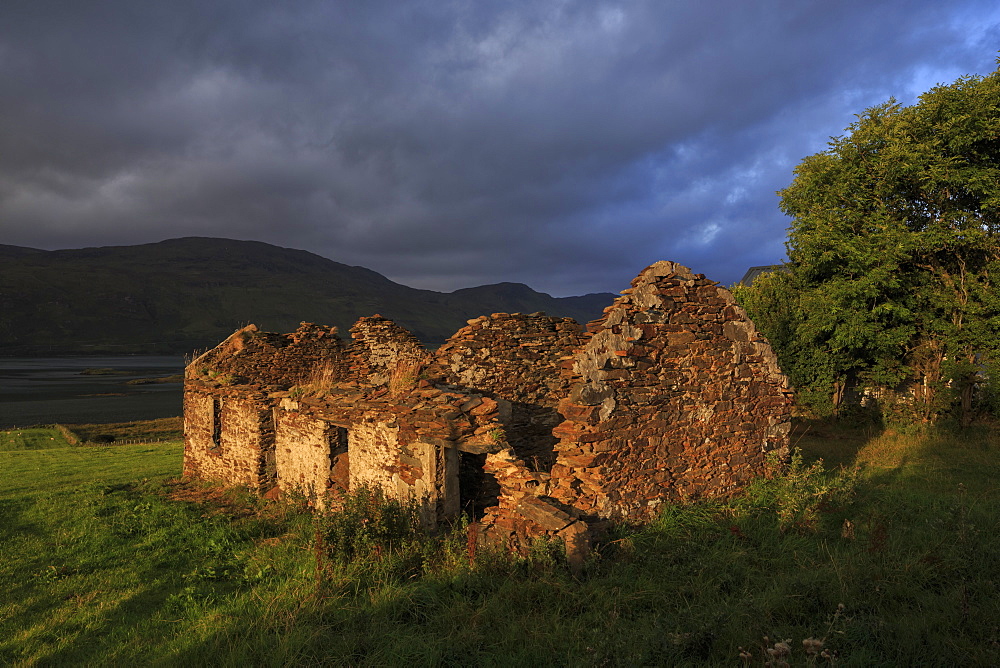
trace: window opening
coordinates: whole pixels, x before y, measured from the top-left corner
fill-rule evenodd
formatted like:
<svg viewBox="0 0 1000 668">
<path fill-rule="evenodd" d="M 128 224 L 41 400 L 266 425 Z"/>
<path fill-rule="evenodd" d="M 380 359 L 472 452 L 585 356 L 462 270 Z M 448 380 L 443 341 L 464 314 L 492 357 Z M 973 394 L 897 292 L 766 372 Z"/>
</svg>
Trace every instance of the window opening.
<svg viewBox="0 0 1000 668">
<path fill-rule="evenodd" d="M 326 438 L 330 454 L 330 487 L 339 492 L 348 492 L 350 485 L 350 471 L 348 445 L 348 429 L 334 425 L 329 425 L 326 430 Z"/>
<path fill-rule="evenodd" d="M 217 450 L 221 448 L 222 424 L 222 399 L 219 397 L 212 397 L 212 441 L 211 450 Z"/>
</svg>

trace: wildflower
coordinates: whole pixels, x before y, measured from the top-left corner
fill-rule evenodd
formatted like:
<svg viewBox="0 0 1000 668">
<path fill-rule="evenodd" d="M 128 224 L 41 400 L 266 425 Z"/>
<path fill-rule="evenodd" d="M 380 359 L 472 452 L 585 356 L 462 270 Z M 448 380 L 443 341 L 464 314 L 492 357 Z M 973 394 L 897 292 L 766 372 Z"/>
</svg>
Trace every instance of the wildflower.
<svg viewBox="0 0 1000 668">
<path fill-rule="evenodd" d="M 771 657 L 772 661 L 767 662 L 765 666 L 771 666 L 775 668 L 786 668 L 790 665 L 786 659 L 791 653 L 791 638 L 775 643 L 773 647 L 766 650 L 766 653 Z"/>
<path fill-rule="evenodd" d="M 824 643 L 822 640 L 813 638 L 807 638 L 802 641 L 804 649 L 807 655 L 812 656 L 820 652 L 823 648 Z"/>
</svg>

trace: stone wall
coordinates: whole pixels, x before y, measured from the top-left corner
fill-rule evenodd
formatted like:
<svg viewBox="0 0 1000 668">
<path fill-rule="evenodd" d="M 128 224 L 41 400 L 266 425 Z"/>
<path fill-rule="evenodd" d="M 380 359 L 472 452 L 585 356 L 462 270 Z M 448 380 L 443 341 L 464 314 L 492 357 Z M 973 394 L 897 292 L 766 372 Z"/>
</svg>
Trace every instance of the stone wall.
<svg viewBox="0 0 1000 668">
<path fill-rule="evenodd" d="M 590 329 L 594 333 L 574 359 L 572 387 L 558 408 L 566 420 L 555 429 L 557 460 L 552 470 L 552 496 L 591 517 L 647 520 L 663 501 L 734 492 L 763 471 L 767 453 L 786 454 L 792 395 L 767 342 L 726 290 L 674 262 L 659 262 L 646 269 Z"/>
<path fill-rule="evenodd" d="M 554 408 L 566 390 L 566 381 L 560 374 L 561 363 L 571 358 L 586 338 L 582 327 L 570 318 L 551 317 L 540 314 L 531 315 L 496 313 L 471 320 L 435 352 L 435 360 L 446 370 L 448 382 L 473 391 L 494 394 L 512 402 L 521 402 Z"/>
<path fill-rule="evenodd" d="M 285 335 L 259 331 L 255 325 L 250 325 L 236 332 L 218 346 L 192 361 L 186 369 L 186 377 L 219 382 L 230 385 L 258 385 L 284 389 L 293 385 L 337 382 L 349 377 L 351 362 L 344 343 L 337 335 L 337 328 L 317 326 L 311 323 L 302 323 L 296 332 Z"/>
<path fill-rule="evenodd" d="M 388 319 L 377 315 L 362 318 L 350 329 L 353 342 L 350 353 L 352 361 L 352 376 L 359 381 L 375 386 L 392 385 L 392 392 L 397 393 L 412 388 L 418 379 L 419 373 L 429 358 L 429 353 L 412 333 Z"/>
<path fill-rule="evenodd" d="M 549 470 L 555 461 L 553 428 L 563 420 L 556 410 L 557 403 L 567 392 L 569 379 L 562 369 L 586 337 L 582 327 L 570 318 L 549 317 L 542 314 L 531 315 L 496 313 L 471 320 L 435 352 L 435 360 L 448 383 L 510 402 L 511 412 L 505 423 L 507 439 L 519 457 L 533 470 Z"/>
<path fill-rule="evenodd" d="M 276 440 L 278 484 L 283 492 L 303 493 L 318 506 L 326 506 L 326 496 L 362 486 L 377 487 L 396 498 L 417 500 L 423 504 L 426 521 L 433 522 L 458 515 L 462 493 L 459 487 L 460 452 L 480 454 L 506 446 L 502 416 L 510 414 L 507 402 L 469 393 L 450 391 L 422 379 L 415 388 L 401 396 L 390 395 L 386 387 L 345 381 L 316 394 L 302 394 L 295 388 L 267 393 L 267 401 L 276 406 Z M 337 452 L 336 439 L 343 443 L 342 452 Z M 343 432 L 335 439 L 330 435 Z"/>
<path fill-rule="evenodd" d="M 353 425 L 349 435 L 349 451 L 352 462 L 350 482 L 352 488 L 364 486 L 381 489 L 391 496 L 396 496 L 401 449 L 398 437 L 398 427 L 375 419 L 368 419 Z M 407 465 L 408 477 L 412 480 L 422 476 L 422 471 L 417 466 Z"/>
<path fill-rule="evenodd" d="M 268 491 L 276 482 L 273 421 L 271 411 L 256 398 L 244 396 L 234 392 L 218 393 L 199 391 L 189 387 L 184 397 L 185 429 L 184 475 L 188 476 L 246 486 L 261 491 Z"/>
<path fill-rule="evenodd" d="M 295 410 L 286 410 L 280 407 L 274 409 L 275 443 L 275 460 L 278 488 L 284 493 L 296 492 L 313 499 L 323 499 L 334 481 L 332 473 L 336 457 L 341 454 L 336 446 L 337 427 Z M 344 492 L 349 487 L 341 482 Z"/>
</svg>

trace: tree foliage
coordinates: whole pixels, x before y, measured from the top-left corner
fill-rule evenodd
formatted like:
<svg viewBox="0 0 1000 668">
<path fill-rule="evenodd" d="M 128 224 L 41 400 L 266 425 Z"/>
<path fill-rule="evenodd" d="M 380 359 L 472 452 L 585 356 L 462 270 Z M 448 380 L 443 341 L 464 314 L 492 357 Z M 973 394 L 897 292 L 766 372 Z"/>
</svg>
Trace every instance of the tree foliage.
<svg viewBox="0 0 1000 668">
<path fill-rule="evenodd" d="M 832 138 L 826 151 L 805 158 L 796 169 L 794 181 L 780 193 L 782 210 L 793 219 L 788 239 L 789 271 L 786 277 L 773 276 L 742 299 L 774 302 L 775 309 L 761 327 L 773 339 L 793 380 L 806 388 L 824 388 L 836 405 L 837 388 L 855 376 L 868 388 L 906 388 L 925 419 L 933 419 L 951 400 L 958 401 L 967 420 L 972 393 L 983 365 L 994 358 L 1000 339 L 1000 300 L 996 291 L 1000 265 L 1000 69 L 986 77 L 968 76 L 926 92 L 910 107 L 892 100 L 863 112 L 843 136 Z M 747 308 L 759 319 L 763 314 L 750 303 Z"/>
<path fill-rule="evenodd" d="M 798 279 L 791 271 L 777 271 L 758 275 L 750 286 L 736 285 L 732 289 L 735 298 L 751 317 L 770 342 L 778 358 L 779 364 L 796 390 L 798 403 L 816 414 L 823 415 L 831 411 L 831 391 L 837 383 L 837 372 L 847 361 L 843 354 L 837 355 L 828 347 L 816 345 L 811 337 L 803 334 L 802 292 L 799 288 Z"/>
</svg>

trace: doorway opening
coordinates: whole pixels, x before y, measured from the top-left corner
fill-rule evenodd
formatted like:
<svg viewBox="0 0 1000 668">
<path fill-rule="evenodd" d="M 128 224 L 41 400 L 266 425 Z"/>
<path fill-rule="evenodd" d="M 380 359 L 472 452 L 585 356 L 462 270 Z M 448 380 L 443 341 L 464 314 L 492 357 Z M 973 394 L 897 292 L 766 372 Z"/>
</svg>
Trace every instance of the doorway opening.
<svg viewBox="0 0 1000 668">
<path fill-rule="evenodd" d="M 460 452 L 459 473 L 460 507 L 461 512 L 468 515 L 471 520 L 476 521 L 480 520 L 485 514 L 486 509 L 498 505 L 501 491 L 499 484 L 494 476 L 484 470 L 487 455 Z"/>
</svg>

